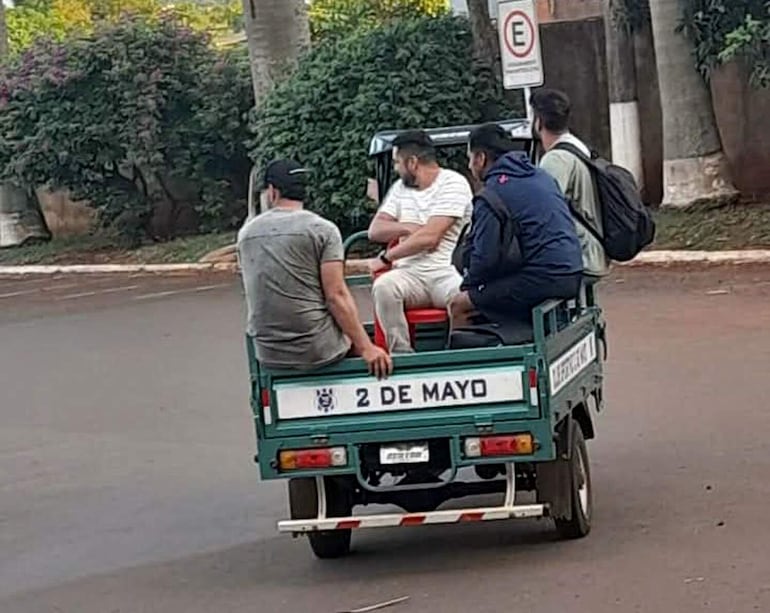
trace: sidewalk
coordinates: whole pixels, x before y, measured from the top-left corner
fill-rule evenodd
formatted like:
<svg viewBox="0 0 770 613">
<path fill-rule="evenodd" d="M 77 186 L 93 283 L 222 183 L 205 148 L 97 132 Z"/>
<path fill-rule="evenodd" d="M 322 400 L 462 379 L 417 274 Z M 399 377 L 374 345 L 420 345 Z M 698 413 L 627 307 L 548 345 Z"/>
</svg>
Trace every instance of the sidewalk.
<svg viewBox="0 0 770 613">
<path fill-rule="evenodd" d="M 214 272 L 237 273 L 237 263 L 181 263 L 179 264 L 75 265 L 48 265 L 0 266 L 0 277 L 18 277 L 38 275 L 83 274 L 152 274 L 165 275 L 207 273 Z M 673 266 L 683 264 L 712 265 L 729 265 L 770 264 L 770 250 L 743 250 L 739 251 L 651 251 L 642 253 L 634 261 L 616 266 L 649 267 Z M 346 265 L 347 274 L 365 274 L 367 270 L 366 260 L 349 260 Z"/>
</svg>

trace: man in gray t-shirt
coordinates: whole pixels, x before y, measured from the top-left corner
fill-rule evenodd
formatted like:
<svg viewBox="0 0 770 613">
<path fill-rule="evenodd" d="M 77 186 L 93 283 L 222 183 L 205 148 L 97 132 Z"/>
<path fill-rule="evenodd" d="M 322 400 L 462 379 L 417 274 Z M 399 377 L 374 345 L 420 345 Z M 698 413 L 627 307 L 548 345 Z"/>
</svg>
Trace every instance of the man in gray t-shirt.
<svg viewBox="0 0 770 613">
<path fill-rule="evenodd" d="M 379 377 L 385 376 L 392 371 L 392 362 L 388 354 L 373 344 L 360 323 L 356 306 L 344 280 L 344 255 L 340 232 L 334 224 L 314 213 L 303 209 L 306 170 L 294 161 L 282 160 L 269 164 L 265 177 L 265 196 L 270 208 L 245 224 L 238 234 L 237 248 L 244 284 L 248 313 L 247 332 L 254 340 L 259 361 L 270 368 L 291 368 L 308 369 L 323 366 L 343 358 L 352 351 L 367 362 L 371 372 Z"/>
</svg>

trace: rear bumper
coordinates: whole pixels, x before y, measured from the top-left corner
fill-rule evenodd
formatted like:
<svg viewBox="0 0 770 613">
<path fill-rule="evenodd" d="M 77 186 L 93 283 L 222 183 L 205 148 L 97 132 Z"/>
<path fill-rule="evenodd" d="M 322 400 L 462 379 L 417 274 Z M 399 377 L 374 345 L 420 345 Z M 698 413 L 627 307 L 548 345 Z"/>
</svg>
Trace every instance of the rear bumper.
<svg viewBox="0 0 770 613">
<path fill-rule="evenodd" d="M 538 518 L 546 515 L 546 506 L 542 504 L 531 505 L 507 506 L 438 511 L 422 513 L 371 515 L 367 516 L 353 516 L 341 518 L 331 518 L 299 520 L 286 520 L 278 522 L 278 532 L 300 534 L 318 531 L 416 526 L 504 520 L 511 519 Z"/>
<path fill-rule="evenodd" d="M 321 477 L 316 477 L 317 506 L 319 514 L 314 518 L 278 521 L 278 531 L 284 533 L 302 534 L 319 531 L 418 526 L 425 525 L 453 524 L 486 521 L 496 521 L 510 519 L 539 518 L 548 515 L 548 505 L 542 503 L 522 505 L 516 505 L 516 478 L 515 465 L 509 462 L 506 466 L 505 477 L 505 495 L 502 505 L 493 507 L 485 507 L 411 513 L 402 513 L 339 517 L 327 517 L 327 504 L 325 480 Z"/>
</svg>

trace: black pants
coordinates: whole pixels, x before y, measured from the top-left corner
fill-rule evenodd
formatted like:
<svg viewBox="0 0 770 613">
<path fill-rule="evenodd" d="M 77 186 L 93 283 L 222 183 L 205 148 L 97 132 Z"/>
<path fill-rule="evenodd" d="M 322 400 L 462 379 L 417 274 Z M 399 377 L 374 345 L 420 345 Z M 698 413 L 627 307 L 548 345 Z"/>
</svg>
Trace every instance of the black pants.
<svg viewBox="0 0 770 613">
<path fill-rule="evenodd" d="M 583 272 L 561 275 L 545 275 L 541 273 L 523 271 L 518 274 L 491 282 L 481 289 L 475 288 L 468 289 L 471 301 L 488 323 L 503 325 L 512 321 L 532 323 L 532 309 L 548 299 L 572 299 L 578 296 L 583 276 Z"/>
</svg>

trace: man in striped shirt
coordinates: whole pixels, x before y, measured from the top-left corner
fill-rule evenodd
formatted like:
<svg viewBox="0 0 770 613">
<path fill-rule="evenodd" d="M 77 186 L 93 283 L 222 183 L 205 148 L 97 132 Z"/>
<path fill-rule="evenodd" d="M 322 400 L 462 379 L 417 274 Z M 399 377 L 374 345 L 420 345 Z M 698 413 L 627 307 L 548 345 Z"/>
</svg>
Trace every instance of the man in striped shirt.
<svg viewBox="0 0 770 613">
<path fill-rule="evenodd" d="M 424 131 L 411 131 L 400 134 L 393 142 L 394 167 L 400 178 L 390 190 L 368 230 L 371 241 L 393 245 L 382 252 L 371 266 L 374 274 L 390 266 L 394 269 L 378 277 L 373 286 L 373 298 L 377 317 L 384 332 L 391 353 L 411 353 L 412 349 L 404 308 L 446 308 L 459 291 L 462 278 L 452 264 L 452 255 L 463 228 L 470 218 L 473 195 L 468 181 L 459 173 L 439 166 L 433 142 Z"/>
</svg>

